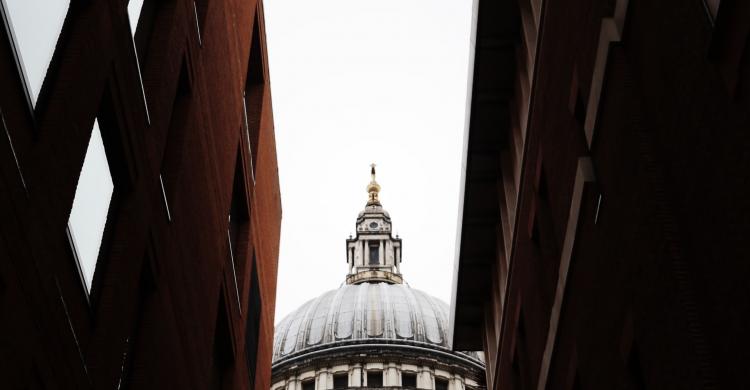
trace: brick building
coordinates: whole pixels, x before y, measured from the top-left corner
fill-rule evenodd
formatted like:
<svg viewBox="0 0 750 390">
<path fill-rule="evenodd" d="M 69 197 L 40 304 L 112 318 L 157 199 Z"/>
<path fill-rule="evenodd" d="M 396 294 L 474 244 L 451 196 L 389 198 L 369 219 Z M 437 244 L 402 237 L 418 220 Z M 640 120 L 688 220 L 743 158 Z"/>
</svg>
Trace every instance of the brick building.
<svg viewBox="0 0 750 390">
<path fill-rule="evenodd" d="M 683 389 L 748 388 L 750 292 L 747 238 L 750 228 L 750 185 L 748 181 L 750 134 L 750 69 L 747 62 L 750 6 L 742 1 L 546 0 L 475 1 L 475 42 L 466 147 L 452 315 L 453 349 L 462 350 L 483 349 L 486 353 L 487 387 L 493 389 Z"/>
<path fill-rule="evenodd" d="M 265 42 L 262 5 L 259 1 L 171 0 L 42 1 L 38 0 L 1 0 L 0 12 L 0 247 L 0 389 L 52 389 L 269 389 L 281 209 Z"/>
</svg>

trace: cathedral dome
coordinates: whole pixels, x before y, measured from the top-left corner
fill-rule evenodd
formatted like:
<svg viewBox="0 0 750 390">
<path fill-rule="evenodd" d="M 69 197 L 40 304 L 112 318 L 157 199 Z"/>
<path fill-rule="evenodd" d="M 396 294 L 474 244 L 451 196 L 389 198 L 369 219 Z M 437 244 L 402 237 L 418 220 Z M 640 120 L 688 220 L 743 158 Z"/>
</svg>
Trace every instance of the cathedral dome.
<svg viewBox="0 0 750 390">
<path fill-rule="evenodd" d="M 450 344 L 448 305 L 437 299 L 404 283 L 401 268 L 403 243 L 401 238 L 392 234 L 392 222 L 379 201 L 380 188 L 375 179 L 375 168 L 373 164 L 366 207 L 357 217 L 355 235 L 345 239 L 347 271 L 344 284 L 307 302 L 275 325 L 272 361 L 272 390 L 322 390 L 403 388 L 427 390 L 483 390 L 484 366 L 482 353 L 453 351 Z"/>
<path fill-rule="evenodd" d="M 274 365 L 293 358 L 337 345 L 360 346 L 381 344 L 400 345 L 406 347 L 427 348 L 456 355 L 483 364 L 477 353 L 451 352 L 448 335 L 448 306 L 443 302 L 405 284 L 380 283 L 345 284 L 338 289 L 329 291 L 306 303 L 282 320 L 276 327 L 273 354 Z"/>
</svg>

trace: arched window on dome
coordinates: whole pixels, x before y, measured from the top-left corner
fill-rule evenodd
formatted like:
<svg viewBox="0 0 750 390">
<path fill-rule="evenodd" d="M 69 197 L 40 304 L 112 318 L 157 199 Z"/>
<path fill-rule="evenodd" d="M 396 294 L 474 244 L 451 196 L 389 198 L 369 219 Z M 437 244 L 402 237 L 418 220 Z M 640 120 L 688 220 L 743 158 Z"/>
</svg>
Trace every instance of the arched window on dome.
<svg viewBox="0 0 750 390">
<path fill-rule="evenodd" d="M 369 265 L 378 265 L 380 264 L 379 259 L 379 242 L 377 241 L 370 241 L 369 244 Z"/>
</svg>

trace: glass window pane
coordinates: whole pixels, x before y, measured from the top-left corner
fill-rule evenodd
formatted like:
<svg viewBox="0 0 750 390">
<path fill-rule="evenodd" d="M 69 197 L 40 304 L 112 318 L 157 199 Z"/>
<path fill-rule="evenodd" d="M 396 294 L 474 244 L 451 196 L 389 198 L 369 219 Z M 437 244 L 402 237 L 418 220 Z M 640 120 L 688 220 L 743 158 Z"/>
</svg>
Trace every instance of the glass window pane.
<svg viewBox="0 0 750 390">
<path fill-rule="evenodd" d="M 27 80 L 32 104 L 35 105 L 56 46 L 69 6 L 69 0 L 5 0 L 6 8 L 12 27 L 13 33 Z"/>
<path fill-rule="evenodd" d="M 144 0 L 130 0 L 127 7 L 128 15 L 130 26 L 132 36 L 134 37 L 140 16 L 143 5 Z"/>
<path fill-rule="evenodd" d="M 95 120 L 83 165 L 78 181 L 72 208 L 69 219 L 69 226 L 74 242 L 77 255 L 83 275 L 86 288 L 90 292 L 92 280 L 107 219 L 108 212 L 114 187 L 97 119 Z"/>
</svg>

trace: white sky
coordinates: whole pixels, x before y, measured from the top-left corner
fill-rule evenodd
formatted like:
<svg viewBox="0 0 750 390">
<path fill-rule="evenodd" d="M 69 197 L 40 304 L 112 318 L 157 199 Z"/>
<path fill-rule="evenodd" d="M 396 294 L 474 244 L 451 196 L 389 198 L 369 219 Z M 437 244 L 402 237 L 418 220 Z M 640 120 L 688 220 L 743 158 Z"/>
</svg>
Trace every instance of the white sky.
<svg viewBox="0 0 750 390">
<path fill-rule="evenodd" d="M 264 4 L 283 211 L 276 314 L 276 322 L 308 300 L 342 284 L 347 273 L 345 239 L 353 232 L 356 217 L 366 204 L 370 162 L 377 162 L 382 204 L 391 214 L 394 229 L 404 241 L 402 272 L 407 283 L 449 303 L 455 245 L 470 39 L 471 0 L 320 0 L 267 0 Z"/>
<path fill-rule="evenodd" d="M 16 43 L 20 52 L 33 104 L 35 105 L 48 67 L 50 62 L 69 7 L 69 0 L 5 0 L 6 11 L 10 19 Z"/>
</svg>

